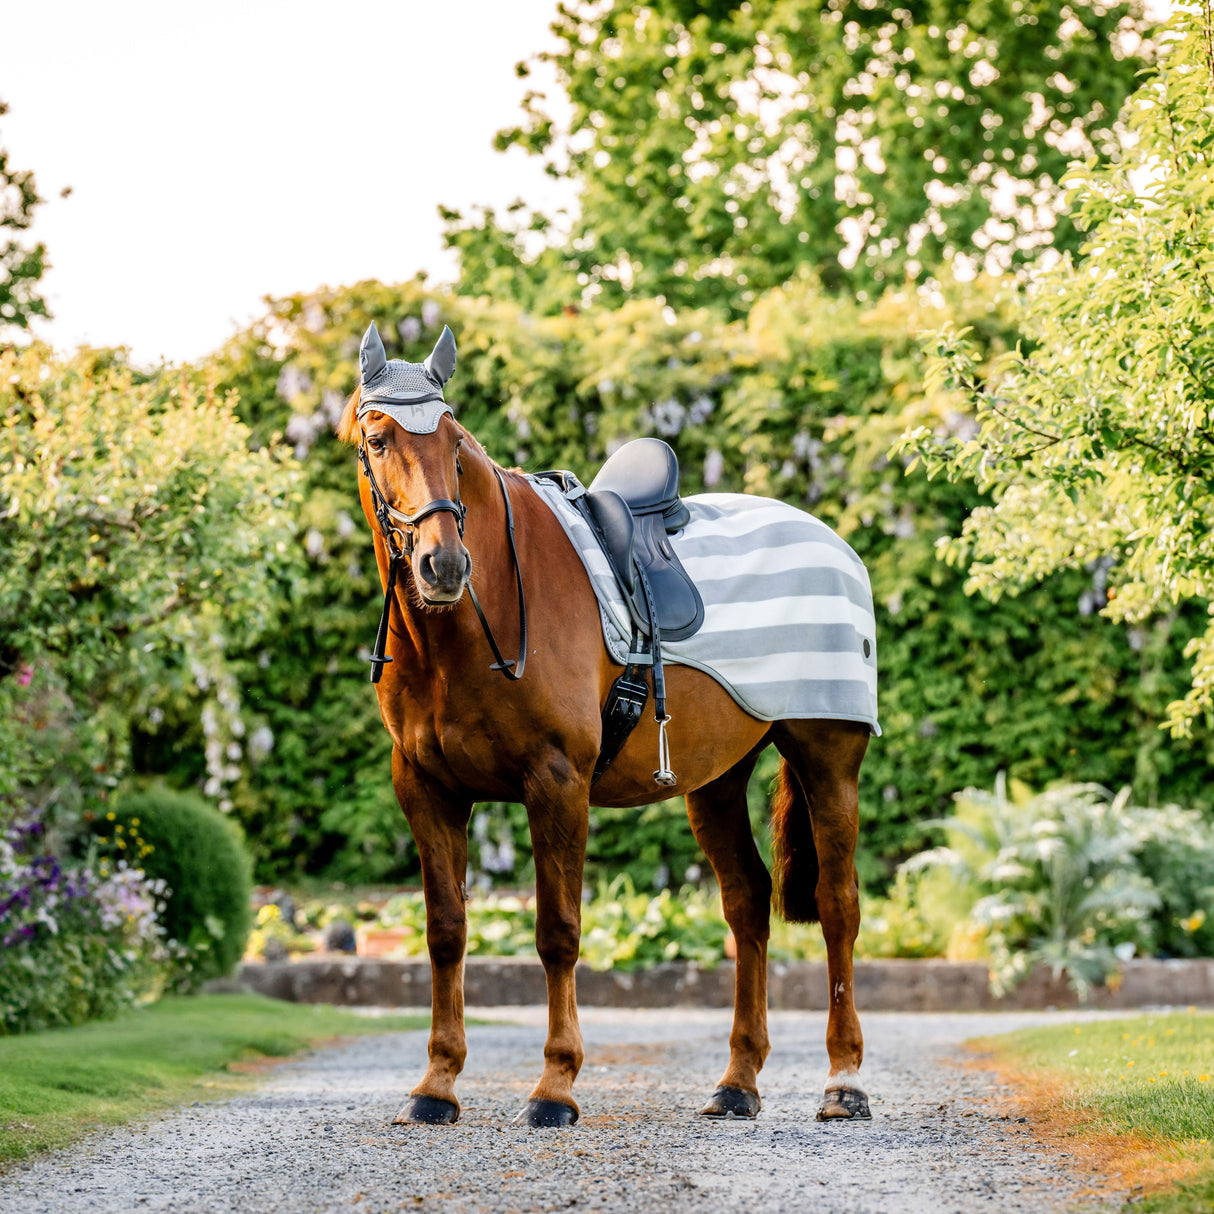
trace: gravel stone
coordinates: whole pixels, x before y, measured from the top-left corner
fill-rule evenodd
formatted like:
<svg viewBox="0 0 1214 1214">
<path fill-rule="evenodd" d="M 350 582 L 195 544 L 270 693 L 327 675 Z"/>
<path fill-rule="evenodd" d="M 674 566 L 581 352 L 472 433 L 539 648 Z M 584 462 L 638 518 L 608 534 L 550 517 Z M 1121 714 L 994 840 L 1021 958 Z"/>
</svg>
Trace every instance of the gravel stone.
<svg viewBox="0 0 1214 1214">
<path fill-rule="evenodd" d="M 746 1209 L 778 1214 L 824 1209 L 833 1214 L 1033 1214 L 1070 1209 L 1094 1178 L 1071 1171 L 1071 1157 L 1045 1149 L 999 1109 L 997 1097 L 1007 1094 L 991 1074 L 956 1065 L 964 1039 L 1035 1024 L 1093 1019 L 1102 1013 L 862 1014 L 866 1038 L 865 1075 L 874 1115 L 871 1122 L 818 1123 L 813 1120 L 828 1069 L 823 1013 L 772 1012 L 772 1051 L 760 1080 L 764 1107 L 757 1121 L 711 1122 L 696 1116 L 727 1062 L 730 1012 L 715 1010 L 582 1010 L 587 1059 L 576 1087 L 583 1118 L 569 1130 L 537 1130 L 510 1126 L 541 1069 L 545 1010 L 513 1007 L 488 1012 L 494 1023 L 470 1026 L 468 1063 L 459 1085 L 463 1114 L 452 1127 L 400 1127 L 389 1123 L 425 1067 L 426 1033 L 389 1034 L 332 1047 L 274 1070 L 255 1090 L 224 1103 L 195 1103 L 149 1123 L 97 1133 L 76 1147 L 20 1166 L 0 1179 L 0 1208 L 7 1214 L 150 1211 L 220 1214 L 300 1214 L 352 1210 L 367 1214 L 427 1209 L 484 1214 L 574 1209 L 616 1214 L 667 1214 Z"/>
</svg>

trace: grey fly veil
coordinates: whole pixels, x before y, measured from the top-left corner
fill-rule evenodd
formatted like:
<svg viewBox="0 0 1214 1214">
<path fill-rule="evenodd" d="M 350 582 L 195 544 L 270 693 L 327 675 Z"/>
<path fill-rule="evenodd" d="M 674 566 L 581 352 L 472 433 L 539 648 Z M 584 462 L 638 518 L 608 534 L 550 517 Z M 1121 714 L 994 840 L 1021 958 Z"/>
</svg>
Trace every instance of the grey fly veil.
<svg viewBox="0 0 1214 1214">
<path fill-rule="evenodd" d="M 373 321 L 363 337 L 360 349 L 361 391 L 357 417 L 361 420 L 369 411 L 379 411 L 391 417 L 406 430 L 416 434 L 428 434 L 435 431 L 443 414 L 454 412 L 443 398 L 442 388 L 455 370 L 457 353 L 455 339 L 446 325 L 432 352 L 424 362 L 415 364 L 400 360 L 387 360 L 383 343 Z"/>
</svg>

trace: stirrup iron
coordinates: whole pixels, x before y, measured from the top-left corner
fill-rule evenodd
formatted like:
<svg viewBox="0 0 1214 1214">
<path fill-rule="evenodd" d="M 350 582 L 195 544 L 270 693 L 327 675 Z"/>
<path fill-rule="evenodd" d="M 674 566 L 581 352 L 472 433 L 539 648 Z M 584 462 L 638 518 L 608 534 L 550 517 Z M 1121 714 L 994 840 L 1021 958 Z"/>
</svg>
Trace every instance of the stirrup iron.
<svg viewBox="0 0 1214 1214">
<path fill-rule="evenodd" d="M 674 787 L 679 780 L 670 768 L 670 756 L 669 745 L 666 730 L 671 718 L 668 714 L 659 719 L 659 769 L 653 773 L 653 777 L 656 784 L 662 787 Z"/>
</svg>

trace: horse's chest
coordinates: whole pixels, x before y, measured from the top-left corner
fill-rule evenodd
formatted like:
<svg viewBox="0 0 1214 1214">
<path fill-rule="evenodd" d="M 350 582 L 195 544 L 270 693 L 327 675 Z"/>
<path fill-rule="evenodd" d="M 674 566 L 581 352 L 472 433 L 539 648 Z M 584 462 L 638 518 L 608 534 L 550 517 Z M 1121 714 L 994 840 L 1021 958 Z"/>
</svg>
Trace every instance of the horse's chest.
<svg viewBox="0 0 1214 1214">
<path fill-rule="evenodd" d="M 472 789 L 486 789 L 508 796 L 503 789 L 519 762 L 519 740 L 506 723 L 471 706 L 465 706 L 454 711 L 441 712 L 415 722 L 407 729 L 403 751 L 412 763 L 436 776 Z"/>
</svg>

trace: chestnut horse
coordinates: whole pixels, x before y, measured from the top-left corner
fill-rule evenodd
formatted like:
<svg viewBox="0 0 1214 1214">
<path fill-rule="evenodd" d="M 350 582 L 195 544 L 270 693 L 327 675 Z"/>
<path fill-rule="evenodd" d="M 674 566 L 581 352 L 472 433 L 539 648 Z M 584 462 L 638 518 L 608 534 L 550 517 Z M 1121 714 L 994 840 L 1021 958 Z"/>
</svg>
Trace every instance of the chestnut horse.
<svg viewBox="0 0 1214 1214">
<path fill-rule="evenodd" d="M 537 1126 L 569 1126 L 580 1116 L 573 1087 L 584 1057 L 574 989 L 592 777 L 600 747 L 602 706 L 621 670 L 605 649 L 597 600 L 583 565 L 558 520 L 519 471 L 499 469 L 472 435 L 444 410 L 431 433 L 414 433 L 385 412 L 358 408 L 365 382 L 348 403 L 337 434 L 366 454 L 359 492 L 386 587 L 390 555 L 366 471 L 394 513 L 426 515 L 412 527 L 412 551 L 389 599 L 386 666 L 376 689 L 383 721 L 391 738 L 393 787 L 419 848 L 433 984 L 429 1065 L 395 1123 L 451 1123 L 460 1112 L 454 1084 L 466 1060 L 463 980 L 468 825 L 474 802 L 515 801 L 526 806 L 534 853 L 537 906 L 536 947 L 547 976 L 548 1021 L 543 1071 L 516 1123 Z M 864 1046 L 853 999 L 853 947 L 860 921 L 854 857 L 858 826 L 857 778 L 870 733 L 867 725 L 834 719 L 762 721 L 744 713 L 715 679 L 688 666 L 670 665 L 665 676 L 678 785 L 661 789 L 653 782 L 659 730 L 650 711 L 592 791 L 596 806 L 638 807 L 683 794 L 692 830 L 719 880 L 725 916 L 737 944 L 734 1015 L 728 1065 L 702 1113 L 710 1117 L 754 1117 L 759 1110 L 758 1075 L 768 1054 L 766 956 L 773 883 L 751 837 L 745 789 L 760 752 L 773 743 L 783 758 L 772 820 L 778 905 L 790 921 L 820 921 L 827 947 L 830 1001 L 826 1039 L 830 1068 L 819 1120 L 869 1116 L 858 1074 Z M 521 636 L 518 576 L 526 596 L 525 676 L 513 682 L 490 670 L 490 649 L 466 591 L 470 583 L 506 654 Z M 507 496 L 513 518 L 518 573 L 507 540 Z"/>
</svg>

